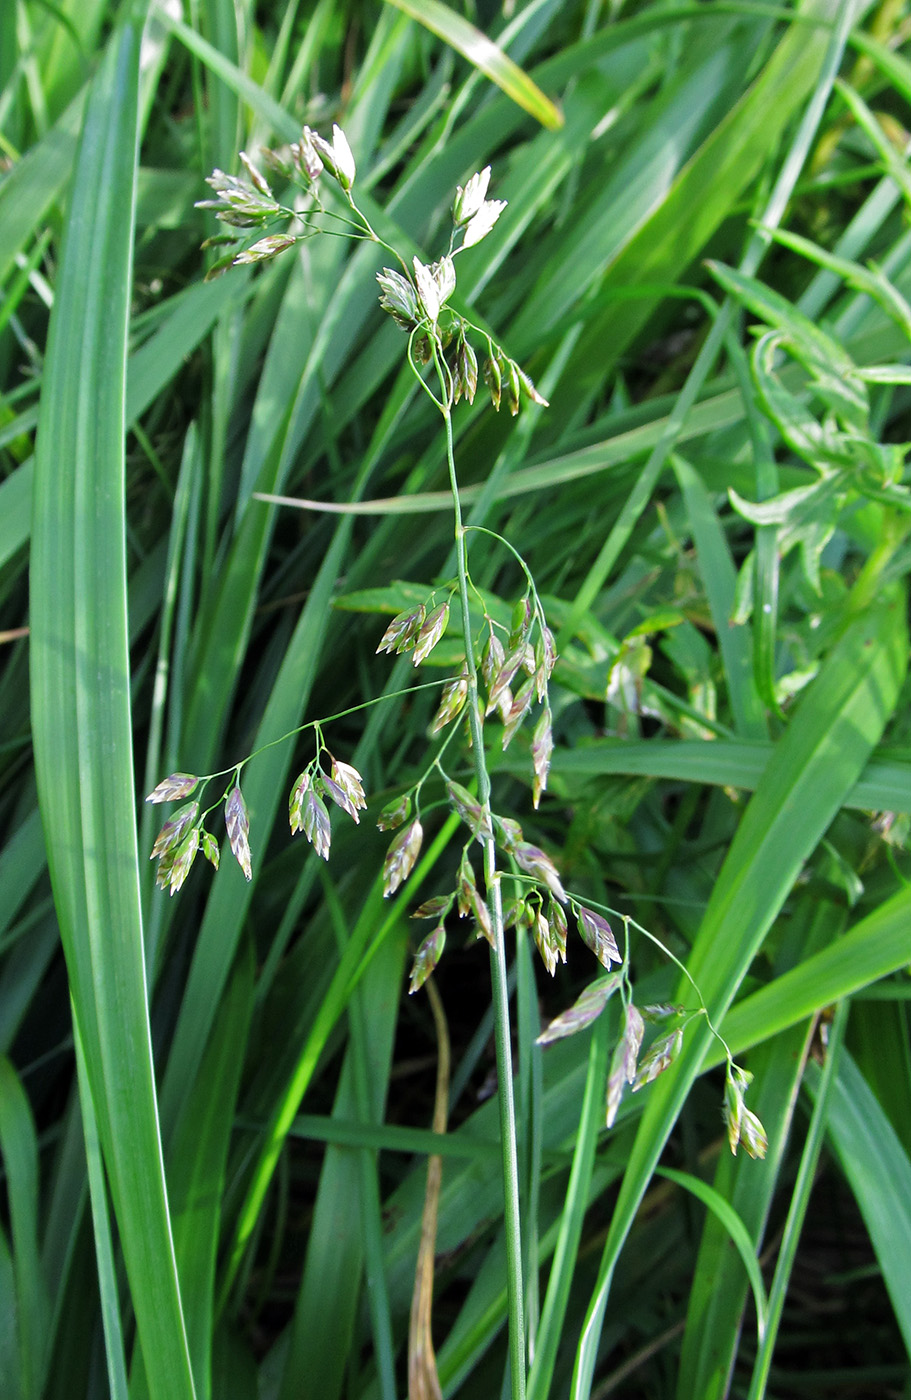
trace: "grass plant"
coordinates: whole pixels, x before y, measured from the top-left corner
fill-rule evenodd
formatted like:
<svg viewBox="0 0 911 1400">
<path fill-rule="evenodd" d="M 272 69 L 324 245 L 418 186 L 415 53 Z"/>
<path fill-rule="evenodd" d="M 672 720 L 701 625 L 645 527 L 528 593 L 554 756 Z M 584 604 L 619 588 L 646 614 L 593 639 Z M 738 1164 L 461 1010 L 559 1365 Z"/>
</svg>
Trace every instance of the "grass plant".
<svg viewBox="0 0 911 1400">
<path fill-rule="evenodd" d="M 901 125 L 911 83 L 903 2 L 605 6 L 543 0 L 526 6 L 161 4 L 0 6 L 0 1102 L 0 1389 L 6 1397 L 276 1397 L 695 1397 L 909 1393 L 907 1179 L 910 1171 L 908 648 L 909 186 Z"/>
</svg>

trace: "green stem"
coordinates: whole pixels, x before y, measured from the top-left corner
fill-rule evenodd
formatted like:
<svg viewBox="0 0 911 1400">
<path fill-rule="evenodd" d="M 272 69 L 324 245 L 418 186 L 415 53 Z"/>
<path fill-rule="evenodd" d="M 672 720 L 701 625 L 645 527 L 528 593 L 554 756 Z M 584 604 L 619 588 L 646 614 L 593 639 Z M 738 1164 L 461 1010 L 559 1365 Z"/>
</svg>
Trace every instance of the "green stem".
<svg viewBox="0 0 911 1400">
<path fill-rule="evenodd" d="M 786 1294 L 824 1140 L 832 1092 L 835 1086 L 850 1004 L 848 999 L 838 1003 L 830 1031 L 825 1062 L 791 1200 L 769 1297 L 766 1325 L 754 1365 L 748 1400 L 764 1400 Z"/>
<path fill-rule="evenodd" d="M 856 580 L 849 599 L 849 613 L 853 617 L 870 606 L 880 592 L 884 574 L 895 553 L 908 534 L 908 522 L 903 513 L 888 509 L 884 510 L 878 538 Z"/>
<path fill-rule="evenodd" d="M 468 710 L 479 801 L 487 817 L 487 835 L 481 834 L 487 900 L 495 941 L 490 953 L 504 1186 L 504 1211 L 512 1400 L 524 1400 L 526 1387 L 524 1302 L 517 1144 L 507 980 L 507 965 L 500 882 L 490 811 L 490 782 L 485 755 L 476 666 L 472 643 L 466 544 L 456 476 L 450 407 L 443 367 L 434 348 L 434 356 L 442 390 L 448 466 L 453 499 L 459 592 L 468 676 Z"/>
</svg>

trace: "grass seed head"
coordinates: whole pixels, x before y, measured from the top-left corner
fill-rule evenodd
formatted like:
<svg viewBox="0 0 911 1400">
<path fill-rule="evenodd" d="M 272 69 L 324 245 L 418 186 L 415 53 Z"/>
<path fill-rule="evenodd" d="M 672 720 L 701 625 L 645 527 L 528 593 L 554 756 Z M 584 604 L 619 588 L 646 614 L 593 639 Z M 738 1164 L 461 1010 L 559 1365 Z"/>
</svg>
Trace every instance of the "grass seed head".
<svg viewBox="0 0 911 1400">
<path fill-rule="evenodd" d="M 225 808 L 225 820 L 230 847 L 248 882 L 252 879 L 252 857 L 248 838 L 249 832 L 249 820 L 246 805 L 239 787 L 236 783 L 227 797 Z"/>
<path fill-rule="evenodd" d="M 194 791 L 200 780 L 194 775 L 178 772 L 161 781 L 150 794 L 144 800 L 149 803 L 157 804 L 174 800 L 178 798 L 188 796 Z"/>
<path fill-rule="evenodd" d="M 423 830 L 419 819 L 415 819 L 411 824 L 403 829 L 390 845 L 384 863 L 383 874 L 384 898 L 395 892 L 411 873 L 420 851 L 423 837 Z"/>
<path fill-rule="evenodd" d="M 613 1054 L 608 1078 L 606 1126 L 611 1127 L 615 1121 L 625 1085 L 634 1083 L 636 1075 L 638 1053 L 644 1033 L 644 1022 L 637 1008 L 631 1003 L 625 1007 L 623 1032 Z"/>
<path fill-rule="evenodd" d="M 612 962 L 622 963 L 622 957 L 608 921 L 599 914 L 584 906 L 578 905 L 576 909 L 578 930 L 585 943 L 605 967 L 609 968 Z"/>
<path fill-rule="evenodd" d="M 411 813 L 412 801 L 409 793 L 405 793 L 386 804 L 381 811 L 377 821 L 377 826 L 380 831 L 394 830 L 407 821 Z"/>
<path fill-rule="evenodd" d="M 446 935 L 444 926 L 440 922 L 422 942 L 414 958 L 409 987 L 409 994 L 412 994 L 421 987 L 437 966 L 445 946 Z"/>
<path fill-rule="evenodd" d="M 187 877 L 194 861 L 199 847 L 200 837 L 199 827 L 193 826 L 174 855 L 170 868 L 168 881 L 172 897 L 181 888 Z"/>
<path fill-rule="evenodd" d="M 457 228 L 468 224 L 477 214 L 485 202 L 491 174 L 491 168 L 489 164 L 481 171 L 473 175 L 466 183 L 465 187 L 458 186 L 452 208 L 452 217 Z"/>
<path fill-rule="evenodd" d="M 173 813 L 164 824 L 159 833 L 151 851 L 150 858 L 155 859 L 174 851 L 182 839 L 189 825 L 194 822 L 200 806 L 196 800 L 186 804 Z"/>
<path fill-rule="evenodd" d="M 304 798 L 301 815 L 301 826 L 307 839 L 321 858 L 328 861 L 331 841 L 331 828 L 329 814 L 324 801 L 311 785 Z"/>
<path fill-rule="evenodd" d="M 547 886 L 554 898 L 564 903 L 567 898 L 554 863 L 541 849 L 529 843 L 522 842 L 517 844 L 513 852 L 514 858 L 522 870 Z"/>
<path fill-rule="evenodd" d="M 428 657 L 443 635 L 448 624 L 450 611 L 450 606 L 448 600 L 427 615 L 419 629 L 414 648 L 413 663 L 416 667 Z"/>
<path fill-rule="evenodd" d="M 426 612 L 423 602 L 418 608 L 409 610 L 396 615 L 387 627 L 376 650 L 377 654 L 383 652 L 400 654 L 414 646 L 425 619 Z"/>
</svg>

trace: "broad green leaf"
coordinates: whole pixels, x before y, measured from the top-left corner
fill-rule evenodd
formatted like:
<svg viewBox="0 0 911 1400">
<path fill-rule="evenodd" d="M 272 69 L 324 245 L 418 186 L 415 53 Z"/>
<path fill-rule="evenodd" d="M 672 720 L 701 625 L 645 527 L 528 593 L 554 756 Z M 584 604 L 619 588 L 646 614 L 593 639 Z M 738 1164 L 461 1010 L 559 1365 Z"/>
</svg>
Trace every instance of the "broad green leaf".
<svg viewBox="0 0 911 1400">
<path fill-rule="evenodd" d="M 596 740 L 573 749 L 556 749 L 550 771 L 568 776 L 624 774 L 698 783 L 702 782 L 752 792 L 757 788 L 774 752 L 774 744 L 759 741 L 745 742 L 721 738 L 710 740 L 669 740 L 651 739 L 644 743 L 612 739 Z M 887 750 L 880 750 L 867 762 L 860 777 L 845 797 L 844 805 L 859 811 L 911 812 L 911 763 L 904 757 L 890 756 Z M 519 767 L 519 760 L 504 760 L 500 766 L 507 770 Z"/>
<path fill-rule="evenodd" d="M 176 1400 L 193 1395 L 169 1224 L 158 1128 L 145 984 L 135 828 L 126 595 L 124 471 L 125 374 L 135 187 L 140 14 L 115 32 L 91 92 L 77 159 L 47 355 L 35 471 L 31 604 L 32 716 L 38 788 L 54 894 L 70 980 L 73 1005 L 106 1162 L 150 1386 Z"/>
</svg>

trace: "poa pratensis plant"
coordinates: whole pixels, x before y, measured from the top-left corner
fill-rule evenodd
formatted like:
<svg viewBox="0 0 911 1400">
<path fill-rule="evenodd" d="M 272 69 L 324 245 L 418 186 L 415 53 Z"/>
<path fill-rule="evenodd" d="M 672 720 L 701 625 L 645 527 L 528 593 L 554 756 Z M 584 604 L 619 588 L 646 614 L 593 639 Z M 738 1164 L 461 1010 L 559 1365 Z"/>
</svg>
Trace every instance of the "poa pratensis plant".
<svg viewBox="0 0 911 1400">
<path fill-rule="evenodd" d="M 379 272 L 380 305 L 407 335 L 407 359 L 416 379 L 442 416 L 454 515 L 457 577 L 390 621 L 376 651 L 409 656 L 416 668 L 428 658 L 447 630 L 453 606 L 460 614 L 466 653 L 443 688 L 429 735 L 438 745 L 421 778 L 379 812 L 378 827 L 395 832 L 383 866 L 384 895 L 391 895 L 409 878 L 422 848 L 421 790 L 428 777 L 437 772 L 466 831 L 454 890 L 423 902 L 413 917 L 434 922 L 414 957 L 409 991 L 419 990 L 438 964 L 446 941 L 447 921 L 454 907 L 490 945 L 505 1189 L 512 1395 L 524 1396 L 526 1369 L 517 1158 L 507 988 L 506 930 L 514 926 L 530 932 L 549 974 L 566 958 L 570 916 L 583 940 L 606 970 L 538 1039 L 542 1046 L 582 1029 L 599 1016 L 615 992 L 622 998 L 621 1033 L 608 1074 L 606 1122 L 613 1125 L 626 1086 L 638 1091 L 679 1055 L 688 1013 L 676 1005 L 635 1006 L 629 967 L 629 932 L 634 923 L 625 915 L 622 953 L 606 916 L 566 891 L 552 857 L 525 839 L 520 823 L 492 810 L 484 725 L 496 716 L 504 749 L 524 724 L 533 724 L 530 748 L 534 808 L 546 790 L 554 742 L 549 687 L 558 656 L 531 573 L 516 549 L 499 535 L 492 535 L 519 563 L 526 582 L 507 626 L 493 619 L 470 579 L 467 536 L 471 528 L 462 523 L 452 434 L 452 412 L 462 397 L 472 403 L 482 377 L 494 408 L 518 413 L 522 398 L 547 406 L 528 376 L 487 333 L 451 308 L 458 255 L 487 237 L 506 205 L 488 197 L 490 166 L 456 190 L 448 249 L 434 262 L 408 261 L 378 234 L 354 199 L 356 164 L 344 132 L 336 125 L 330 142 L 308 128 L 287 151 L 264 151 L 268 171 L 302 191 L 294 208 L 279 202 L 263 172 L 242 152 L 243 178 L 216 170 L 208 180 L 217 197 L 200 203 L 232 230 L 206 243 L 224 250 L 207 275 L 217 276 L 231 266 L 268 262 L 308 238 L 329 232 L 378 244 L 396 264 Z M 158 886 L 174 895 L 184 884 L 199 852 L 218 869 L 219 845 L 205 822 L 222 804 L 229 846 L 248 881 L 253 877 L 249 819 L 241 788 L 242 770 L 256 753 L 217 773 L 201 776 L 178 772 L 163 780 L 146 799 L 153 804 L 188 799 L 167 819 L 153 846 Z M 360 773 L 328 749 L 323 731 L 338 715 L 309 722 L 283 737 L 313 731 L 314 755 L 293 783 L 288 804 L 291 833 L 302 832 L 317 854 L 328 861 L 331 843 L 330 803 L 356 822 L 368 804 Z M 731 1147 L 763 1156 L 766 1145 L 762 1124 L 743 1104 L 750 1075 L 735 1065 L 723 1040 L 727 1061 L 724 1113 Z M 475 793 L 454 779 L 443 764 L 460 719 L 466 722 L 474 769 Z M 201 795 L 209 784 L 227 776 L 227 786 L 201 811 Z M 483 617 L 477 630 L 469 607 L 474 593 Z M 480 882 L 471 858 L 475 845 L 481 848 Z M 504 908 L 501 890 L 506 875 L 513 896 Z M 250 230 L 260 235 L 248 247 L 237 247 Z M 693 983 L 699 1005 L 688 1017 L 708 1014 Z M 643 1055 L 647 1024 L 657 1028 Z M 326 176 L 334 203 L 322 203 Z"/>
</svg>

